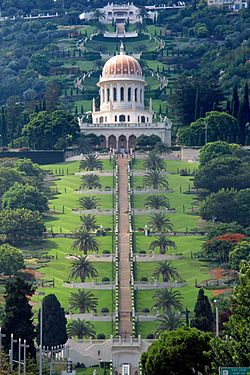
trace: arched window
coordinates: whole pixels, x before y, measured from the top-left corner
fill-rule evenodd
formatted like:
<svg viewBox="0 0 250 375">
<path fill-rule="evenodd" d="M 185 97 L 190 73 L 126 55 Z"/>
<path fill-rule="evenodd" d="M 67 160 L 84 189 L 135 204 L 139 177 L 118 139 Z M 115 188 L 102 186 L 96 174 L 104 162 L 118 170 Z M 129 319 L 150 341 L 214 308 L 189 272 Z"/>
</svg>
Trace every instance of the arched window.
<svg viewBox="0 0 250 375">
<path fill-rule="evenodd" d="M 106 90 L 102 89 L 102 102 L 105 102 L 105 91 Z"/>
<path fill-rule="evenodd" d="M 113 91 L 113 101 L 117 101 L 117 90 L 114 86 Z"/>
<path fill-rule="evenodd" d="M 130 115 L 127 116 L 127 121 L 130 122 Z"/>
<path fill-rule="evenodd" d="M 145 123 L 145 116 L 142 116 L 141 118 L 141 122 L 144 123 Z"/>
<path fill-rule="evenodd" d="M 131 87 L 129 87 L 128 90 L 128 100 L 130 103 L 131 99 Z"/>
<path fill-rule="evenodd" d="M 119 122 L 125 122 L 125 115 L 120 115 L 119 118 Z"/>
<path fill-rule="evenodd" d="M 140 101 L 142 104 L 142 88 L 140 91 Z"/>
<path fill-rule="evenodd" d="M 138 90 L 136 87 L 135 92 L 135 100 L 137 103 Z"/>
<path fill-rule="evenodd" d="M 107 92 L 107 102 L 111 101 L 110 100 L 110 90 L 108 87 Z"/>
<path fill-rule="evenodd" d="M 138 115 L 138 122 L 140 122 L 140 117 Z"/>
<path fill-rule="evenodd" d="M 117 122 L 117 115 L 115 115 L 115 122 Z"/>
<path fill-rule="evenodd" d="M 101 116 L 100 119 L 100 123 L 103 123 L 103 116 Z"/>
<path fill-rule="evenodd" d="M 124 87 L 121 87 L 120 90 L 120 100 L 123 101 L 124 101 Z"/>
</svg>

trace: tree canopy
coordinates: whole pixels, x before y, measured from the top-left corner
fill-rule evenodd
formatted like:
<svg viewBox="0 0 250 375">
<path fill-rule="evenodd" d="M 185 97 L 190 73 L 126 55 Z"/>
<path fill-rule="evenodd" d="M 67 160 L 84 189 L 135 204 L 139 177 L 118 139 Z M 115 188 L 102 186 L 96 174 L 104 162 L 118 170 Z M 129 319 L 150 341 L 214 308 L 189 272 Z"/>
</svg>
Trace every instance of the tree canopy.
<svg viewBox="0 0 250 375">
<path fill-rule="evenodd" d="M 66 343 L 67 339 L 66 327 L 67 321 L 65 317 L 65 313 L 63 308 L 61 307 L 60 303 L 57 298 L 54 294 L 49 294 L 43 298 L 42 302 L 43 306 L 43 345 L 50 348 L 53 346 L 62 345 Z M 40 341 L 40 309 L 38 315 L 37 336 L 37 340 L 39 344 Z"/>
<path fill-rule="evenodd" d="M 210 348 L 210 342 L 211 336 L 207 333 L 202 332 L 194 328 L 185 327 L 176 329 L 177 330 L 162 333 L 159 339 L 150 346 L 146 353 L 143 353 L 141 359 L 143 368 L 145 375 L 150 375 L 154 374 L 163 375 L 167 374 L 184 375 L 192 375 L 199 372 L 203 374 L 207 373 L 207 370 L 210 366 L 209 360 L 206 354 Z"/>
<path fill-rule="evenodd" d="M 8 276 L 12 276 L 17 274 L 17 272 L 25 268 L 24 259 L 21 250 L 9 245 L 10 244 L 4 244 L 0 246 L 0 273 L 1 273 Z"/>
<path fill-rule="evenodd" d="M 29 123 L 25 125 L 22 131 L 23 135 L 27 137 L 32 148 L 36 149 L 40 149 L 48 150 L 57 149 L 57 143 L 62 139 L 66 140 L 68 145 L 70 145 L 76 140 L 80 130 L 77 120 L 71 114 L 66 111 L 62 110 L 58 110 L 51 112 L 47 112 L 45 111 L 37 113 L 31 115 Z"/>
</svg>

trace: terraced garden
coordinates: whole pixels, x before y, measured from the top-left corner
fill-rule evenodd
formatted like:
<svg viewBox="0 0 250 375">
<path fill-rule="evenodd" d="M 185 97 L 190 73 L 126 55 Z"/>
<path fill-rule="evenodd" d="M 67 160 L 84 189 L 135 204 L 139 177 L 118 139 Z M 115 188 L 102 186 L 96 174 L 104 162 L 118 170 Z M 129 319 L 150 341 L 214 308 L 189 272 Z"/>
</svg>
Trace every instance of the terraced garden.
<svg viewBox="0 0 250 375">
<path fill-rule="evenodd" d="M 98 200 L 100 213 L 96 213 L 98 225 L 103 227 L 106 235 L 97 237 L 99 248 L 98 255 L 91 251 L 87 252 L 91 261 L 98 272 L 98 278 L 93 280 L 86 278 L 86 283 L 100 283 L 104 279 L 113 280 L 111 255 L 106 253 L 112 253 L 112 192 L 104 189 L 112 186 L 112 163 L 108 160 L 103 160 L 104 169 L 100 175 L 102 190 L 90 192 L 79 191 L 81 176 L 79 172 L 79 162 L 62 163 L 57 165 L 48 165 L 43 167 L 49 172 L 49 183 L 54 193 L 50 201 L 50 208 L 51 212 L 46 218 L 48 233 L 47 238 L 24 248 L 24 252 L 28 257 L 27 264 L 43 282 L 44 286 L 40 286 L 33 300 L 35 312 L 39 306 L 39 297 L 38 292 L 42 290 L 46 294 L 55 293 L 68 315 L 70 320 L 78 311 L 70 307 L 69 301 L 71 293 L 78 289 L 72 289 L 72 282 L 69 278 L 71 264 L 74 257 L 82 253 L 78 250 L 72 250 L 73 238 L 68 236 L 80 227 L 79 197 L 95 195 Z M 180 291 L 183 298 L 183 306 L 192 312 L 197 295 L 197 284 L 213 278 L 206 263 L 202 263 L 194 256 L 199 251 L 205 238 L 200 233 L 196 235 L 192 232 L 202 230 L 203 223 L 195 212 L 198 205 L 196 194 L 192 189 L 192 176 L 179 176 L 179 171 L 186 168 L 193 172 L 197 165 L 174 160 L 166 160 L 167 174 L 169 181 L 169 191 L 165 193 L 170 202 L 170 208 L 176 211 L 170 211 L 169 217 L 174 227 L 174 233 L 170 236 L 177 248 L 168 250 L 166 255 L 170 256 L 172 262 L 181 276 L 184 286 L 173 285 Z M 137 187 L 142 186 L 142 175 L 133 177 L 134 187 L 134 194 L 135 244 L 134 250 L 136 254 L 135 273 L 135 283 L 143 284 L 142 280 L 147 279 L 150 284 L 155 282 L 152 276 L 158 261 L 159 249 L 150 250 L 150 243 L 156 239 L 155 235 L 145 236 L 144 230 L 149 221 L 151 214 L 145 213 L 144 203 L 149 193 L 144 193 Z M 143 321 L 140 317 L 144 315 L 145 307 L 149 310 L 149 315 L 156 315 L 156 310 L 153 306 L 155 301 L 153 297 L 156 289 L 152 288 L 147 290 L 141 289 L 136 291 L 136 312 L 139 318 L 137 328 L 139 333 L 144 337 L 155 332 L 156 321 Z M 113 310 L 113 295 L 112 290 L 101 290 L 85 287 L 85 290 L 93 292 L 98 301 L 96 312 L 100 317 L 102 308 L 107 308 L 110 314 Z M 106 337 L 113 333 L 113 326 L 111 320 L 106 321 L 92 321 L 95 327 L 96 334 L 104 333 Z M 143 159 L 136 159 L 134 166 L 134 174 L 142 174 Z M 51 259 L 43 260 L 42 264 L 39 257 L 44 253 Z M 81 279 L 76 279 L 73 283 L 79 283 Z M 207 291 L 207 294 L 211 296 L 213 292 Z M 107 209 L 109 214 L 104 214 Z M 148 257 L 147 262 L 144 257 Z"/>
</svg>

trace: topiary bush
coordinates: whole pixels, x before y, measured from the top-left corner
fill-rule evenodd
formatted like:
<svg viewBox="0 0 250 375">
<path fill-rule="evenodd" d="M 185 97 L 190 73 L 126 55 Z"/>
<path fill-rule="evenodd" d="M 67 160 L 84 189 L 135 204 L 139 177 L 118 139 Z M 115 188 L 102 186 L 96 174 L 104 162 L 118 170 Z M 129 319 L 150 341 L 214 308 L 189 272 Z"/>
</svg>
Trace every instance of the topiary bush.
<svg viewBox="0 0 250 375">
<path fill-rule="evenodd" d="M 150 333 L 149 333 L 146 338 L 149 339 L 154 339 L 154 334 Z"/>
<path fill-rule="evenodd" d="M 145 313 L 149 313 L 150 311 L 148 307 L 146 307 L 142 309 L 142 312 Z"/>
<path fill-rule="evenodd" d="M 97 336 L 97 339 L 105 339 L 106 338 L 105 334 L 101 333 L 97 334 L 96 338 Z"/>
<path fill-rule="evenodd" d="M 148 277 L 141 277 L 140 281 L 145 282 L 149 281 L 148 280 Z"/>
<path fill-rule="evenodd" d="M 102 282 L 106 283 L 111 281 L 110 280 L 108 277 L 103 277 L 102 280 Z"/>
<path fill-rule="evenodd" d="M 101 313 L 104 313 L 102 314 L 107 313 L 109 312 L 109 309 L 106 307 L 104 307 L 101 309 Z"/>
</svg>

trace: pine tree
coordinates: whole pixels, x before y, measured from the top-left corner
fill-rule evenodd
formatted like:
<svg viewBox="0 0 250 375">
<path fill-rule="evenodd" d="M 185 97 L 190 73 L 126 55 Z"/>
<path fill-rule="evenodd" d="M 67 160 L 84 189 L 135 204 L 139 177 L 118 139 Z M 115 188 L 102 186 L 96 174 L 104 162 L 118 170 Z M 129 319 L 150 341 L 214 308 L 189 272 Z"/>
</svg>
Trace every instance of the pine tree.
<svg viewBox="0 0 250 375">
<path fill-rule="evenodd" d="M 249 123 L 250 123 L 250 111 L 249 102 L 248 89 L 248 85 L 247 83 L 245 84 L 243 100 L 241 104 L 240 105 L 238 116 L 239 123 L 240 129 L 240 141 L 242 145 L 245 145 L 246 137 L 246 124 Z"/>
<path fill-rule="evenodd" d="M 29 298 L 34 294 L 34 291 L 29 284 L 25 282 L 22 278 L 18 277 L 7 281 L 6 286 L 6 294 L 5 299 L 6 303 L 5 308 L 5 314 L 3 319 L 2 330 L 6 336 L 3 340 L 3 344 L 4 350 L 7 354 L 9 352 L 11 339 L 11 334 L 14 333 L 14 338 L 16 339 L 21 338 L 22 340 L 26 339 L 28 347 L 27 350 L 27 356 L 36 359 L 36 350 L 34 344 L 35 333 L 34 329 L 32 308 L 29 302 Z M 17 358 L 17 345 L 14 345 L 14 358 Z"/>
<path fill-rule="evenodd" d="M 61 307 L 60 303 L 54 294 L 50 294 L 45 297 L 42 302 L 43 304 L 43 345 L 50 348 L 53 346 L 62 345 L 66 343 L 67 339 L 66 327 L 67 321 L 65 317 L 65 313 L 63 308 Z M 38 316 L 37 335 L 37 340 L 39 344 L 40 341 L 40 309 Z"/>
<path fill-rule="evenodd" d="M 194 311 L 195 313 L 195 318 L 191 320 L 191 327 L 194 327 L 202 331 L 208 332 L 209 331 L 213 331 L 214 327 L 214 320 L 212 312 L 210 303 L 207 296 L 205 296 L 204 291 L 203 289 L 200 289 L 198 295 L 197 300 Z"/>
<path fill-rule="evenodd" d="M 233 88 L 233 92 L 232 105 L 231 107 L 232 111 L 232 116 L 235 116 L 233 117 L 238 118 L 239 106 L 239 99 L 237 85 L 235 84 Z"/>
</svg>

